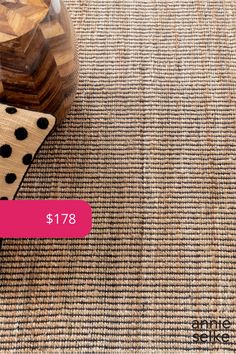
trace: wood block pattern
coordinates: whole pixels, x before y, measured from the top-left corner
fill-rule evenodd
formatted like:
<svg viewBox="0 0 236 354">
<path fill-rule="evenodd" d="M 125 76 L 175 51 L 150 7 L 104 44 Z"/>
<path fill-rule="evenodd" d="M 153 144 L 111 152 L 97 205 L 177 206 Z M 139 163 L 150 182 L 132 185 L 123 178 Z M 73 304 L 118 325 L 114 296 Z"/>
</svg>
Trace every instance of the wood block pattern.
<svg viewBox="0 0 236 354">
<path fill-rule="evenodd" d="M 37 112 L 15 108 L 0 104 L 0 118 L 1 122 L 0 127 L 0 199 L 14 199 L 14 198 L 23 178 L 37 151 L 44 141 L 55 125 L 56 120 L 54 116 Z"/>
<path fill-rule="evenodd" d="M 1 66 L 0 79 L 0 102 L 22 108 L 51 114 L 55 116 L 58 124 L 65 117 L 72 103 L 76 91 L 77 77 L 77 64 L 75 52 L 73 35 L 68 15 L 63 3 L 59 0 L 23 0 L 17 1 L 7 0 L 0 3 L 0 52 L 1 56 L 0 61 Z"/>
</svg>

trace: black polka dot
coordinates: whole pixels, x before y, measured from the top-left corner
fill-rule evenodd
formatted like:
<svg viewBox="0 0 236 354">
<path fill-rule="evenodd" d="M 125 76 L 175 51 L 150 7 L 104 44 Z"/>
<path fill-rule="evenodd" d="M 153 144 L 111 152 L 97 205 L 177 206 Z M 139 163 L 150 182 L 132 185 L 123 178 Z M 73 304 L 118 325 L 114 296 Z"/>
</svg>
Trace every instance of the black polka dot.
<svg viewBox="0 0 236 354">
<path fill-rule="evenodd" d="M 1 146 L 0 149 L 0 156 L 4 157 L 2 158 L 7 158 L 11 156 L 12 150 L 11 146 L 7 144 L 5 144 Z"/>
<path fill-rule="evenodd" d="M 14 107 L 7 107 L 6 110 L 7 113 L 12 114 L 16 113 L 17 111 L 18 110 Z"/>
<path fill-rule="evenodd" d="M 6 197 L 1 197 L 0 200 L 8 200 L 8 198 Z"/>
<path fill-rule="evenodd" d="M 23 140 L 27 138 L 28 134 L 27 130 L 23 127 L 19 127 L 21 128 L 17 128 L 15 131 L 15 136 L 17 140 Z"/>
<path fill-rule="evenodd" d="M 29 165 L 31 163 L 33 156 L 32 158 L 32 154 L 27 154 L 23 156 L 22 161 L 24 165 Z"/>
<path fill-rule="evenodd" d="M 14 183 L 17 177 L 16 178 L 16 174 L 12 173 L 8 173 L 5 177 L 5 179 L 6 183 L 10 184 Z"/>
<path fill-rule="evenodd" d="M 37 122 L 37 126 L 41 129 L 47 129 L 49 124 L 49 122 L 47 118 L 43 117 L 42 117 L 38 119 Z"/>
</svg>

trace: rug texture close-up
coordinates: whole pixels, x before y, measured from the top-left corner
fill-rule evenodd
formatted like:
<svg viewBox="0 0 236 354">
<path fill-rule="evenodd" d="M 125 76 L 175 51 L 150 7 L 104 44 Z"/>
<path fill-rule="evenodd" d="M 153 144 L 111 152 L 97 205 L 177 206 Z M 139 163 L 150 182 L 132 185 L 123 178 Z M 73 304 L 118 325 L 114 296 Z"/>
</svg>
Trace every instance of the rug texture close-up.
<svg viewBox="0 0 236 354">
<path fill-rule="evenodd" d="M 8 354 L 39 353 L 122 353 L 166 354 L 199 353 L 236 353 L 236 257 L 236 209 L 236 2 L 227 0 L 66 0 L 65 4 L 70 14 L 76 32 L 79 67 L 78 89 L 75 101 L 68 116 L 44 144 L 30 167 L 18 193 L 17 199 L 83 199 L 91 204 L 93 211 L 93 230 L 85 239 L 5 239 L 0 254 L 0 353 Z M 229 321 L 229 341 L 207 340 L 195 343 L 192 322 L 201 320 Z"/>
</svg>

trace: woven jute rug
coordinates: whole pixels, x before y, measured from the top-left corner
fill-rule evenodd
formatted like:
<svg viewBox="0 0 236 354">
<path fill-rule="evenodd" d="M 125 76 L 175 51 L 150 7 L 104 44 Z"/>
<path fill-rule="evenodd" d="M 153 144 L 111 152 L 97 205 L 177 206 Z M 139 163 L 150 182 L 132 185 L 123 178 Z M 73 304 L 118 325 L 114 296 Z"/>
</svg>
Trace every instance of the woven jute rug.
<svg viewBox="0 0 236 354">
<path fill-rule="evenodd" d="M 76 30 L 80 65 L 78 91 L 75 103 L 68 117 L 42 148 L 29 171 L 18 195 L 18 199 L 86 199 L 93 208 L 93 231 L 86 239 L 60 240 L 39 239 L 5 240 L 1 252 L 0 327 L 0 353 L 174 353 L 236 353 L 236 276 L 235 170 L 236 136 L 236 3 L 230 0 L 72 0 L 66 2 Z M 226 341 L 204 337 L 199 341 L 201 330 L 193 328 L 193 321 L 225 321 L 226 327 L 217 331 Z M 202 332 L 212 333 L 213 327 Z"/>
</svg>

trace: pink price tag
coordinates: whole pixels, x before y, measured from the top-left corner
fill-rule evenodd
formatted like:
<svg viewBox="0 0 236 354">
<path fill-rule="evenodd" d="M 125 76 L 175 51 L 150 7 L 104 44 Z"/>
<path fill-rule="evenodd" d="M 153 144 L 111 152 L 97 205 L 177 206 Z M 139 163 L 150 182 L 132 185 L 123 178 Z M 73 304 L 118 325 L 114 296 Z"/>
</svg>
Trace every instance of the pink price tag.
<svg viewBox="0 0 236 354">
<path fill-rule="evenodd" d="M 82 200 L 2 200 L 0 203 L 0 238 L 82 238 L 89 234 L 92 228 L 92 210 L 89 204 Z"/>
</svg>

